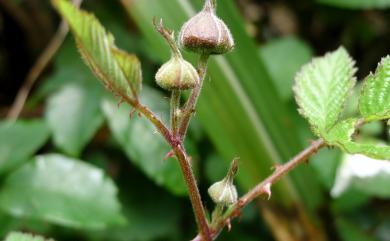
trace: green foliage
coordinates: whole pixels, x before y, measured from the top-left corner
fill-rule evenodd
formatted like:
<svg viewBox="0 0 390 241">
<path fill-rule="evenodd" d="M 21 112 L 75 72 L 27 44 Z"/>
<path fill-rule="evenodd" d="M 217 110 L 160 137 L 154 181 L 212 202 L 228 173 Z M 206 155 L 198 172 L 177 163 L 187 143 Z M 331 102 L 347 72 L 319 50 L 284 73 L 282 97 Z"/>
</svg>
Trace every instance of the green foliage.
<svg viewBox="0 0 390 241">
<path fill-rule="evenodd" d="M 366 122 L 389 118 L 390 110 L 390 98 L 388 94 L 390 87 L 388 75 L 388 58 L 383 59 L 375 74 L 368 77 L 362 91 L 360 98 L 360 111 L 363 115 L 365 119 L 351 118 L 339 122 L 339 117 L 342 112 L 345 101 L 355 82 L 353 75 L 356 70 L 352 67 L 354 63 L 344 48 L 340 48 L 334 52 L 329 53 L 322 57 L 314 59 L 311 63 L 305 65 L 296 77 L 296 84 L 294 89 L 300 113 L 308 120 L 313 129 L 316 134 L 324 139 L 327 144 L 337 146 L 346 152 L 351 153 L 361 153 L 373 158 L 386 160 L 390 160 L 390 147 L 368 143 L 359 143 L 353 140 L 352 137 L 358 127 Z"/>
<path fill-rule="evenodd" d="M 383 58 L 379 64 L 375 73 L 376 74 L 370 74 L 365 80 L 359 102 L 359 106 L 360 112 L 366 121 L 378 120 L 389 119 L 390 117 L 390 56 L 386 56 L 388 57 Z"/>
<path fill-rule="evenodd" d="M 293 83 L 294 76 L 301 66 L 309 61 L 312 55 L 312 49 L 302 40 L 294 36 L 290 36 L 269 41 L 260 47 L 260 54 L 264 63 L 266 66 L 274 82 L 281 97 L 286 100 L 290 99 L 293 95 L 291 87 Z"/>
<path fill-rule="evenodd" d="M 42 237 L 34 235 L 17 232 L 12 232 L 6 237 L 5 241 L 49 241 L 52 239 L 48 240 Z"/>
<path fill-rule="evenodd" d="M 386 160 L 390 160 L 390 147 L 383 145 L 378 145 L 367 143 L 357 143 L 352 140 L 352 136 L 356 130 L 356 126 L 360 120 L 354 118 L 350 118 L 339 123 L 326 134 L 325 139 L 328 144 L 338 146 L 343 150 L 349 153 L 361 153 L 370 157 L 378 159 Z"/>
<path fill-rule="evenodd" d="M 34 120 L 24 121 L 20 120 L 15 122 L 4 121 L 0 122 L 0 174 L 5 172 L 28 160 L 48 139 L 49 135 L 49 129 L 43 121 L 39 120 Z"/>
<path fill-rule="evenodd" d="M 71 227 L 93 229 L 100 229 L 109 226 L 123 223 L 123 218 L 120 212 L 120 206 L 116 197 L 117 190 L 112 180 L 105 176 L 102 171 L 88 164 L 56 154 L 49 154 L 36 157 L 33 161 L 24 165 L 8 176 L 0 192 L 0 205 L 1 209 L 15 216 L 44 220 L 49 222 Z"/>
<path fill-rule="evenodd" d="M 88 82 L 77 82 L 73 83 L 65 84 L 61 89 L 54 93 L 49 97 L 45 115 L 48 124 L 52 130 L 54 143 L 62 150 L 66 153 L 73 156 L 79 156 L 82 149 L 88 143 L 95 133 L 103 123 L 103 116 L 100 109 L 100 100 L 103 94 L 100 87 Z"/>
<path fill-rule="evenodd" d="M 164 161 L 164 156 L 170 151 L 169 147 L 161 136 L 156 131 L 152 124 L 145 118 L 138 117 L 136 113 L 129 122 L 129 114 L 132 110 L 127 106 L 122 106 L 118 109 L 117 104 L 113 101 L 108 99 L 103 102 L 102 107 L 110 128 L 115 138 L 131 161 L 144 171 L 146 175 L 155 181 L 158 185 L 162 185 L 172 192 L 179 195 L 186 194 L 186 189 L 179 166 L 177 162 L 169 159 Z M 142 101 L 148 104 L 154 111 L 160 115 L 164 113 L 168 113 L 168 104 L 158 92 L 145 88 L 141 96 Z"/>
<path fill-rule="evenodd" d="M 141 64 L 136 55 L 125 53 L 127 52 L 117 49 L 113 49 L 112 52 L 116 59 L 116 60 L 121 68 L 132 91 L 134 96 L 137 96 L 138 94 L 141 90 L 142 79 Z"/>
<path fill-rule="evenodd" d="M 78 47 L 85 61 L 97 77 L 101 80 L 108 89 L 115 91 L 115 93 L 124 96 L 131 96 L 135 97 L 139 90 L 141 78 L 140 77 L 139 63 L 135 56 L 131 56 L 119 51 L 115 45 L 113 36 L 105 30 L 94 16 L 78 9 L 66 0 L 53 0 L 54 5 L 69 24 L 75 36 Z M 123 61 L 124 58 L 128 60 L 131 59 L 134 65 L 125 64 Z"/>
<path fill-rule="evenodd" d="M 317 0 L 318 2 L 329 5 L 338 7 L 354 9 L 362 9 L 381 8 L 386 8 L 390 7 L 390 0 Z"/>
<path fill-rule="evenodd" d="M 296 81 L 294 89 L 297 102 L 300 108 L 299 112 L 308 120 L 316 135 L 323 137 L 337 122 L 341 113 L 347 96 L 351 89 L 355 83 L 355 79 L 353 76 L 356 71 L 354 67 L 354 62 L 345 49 L 341 47 L 335 51 L 327 54 L 321 58 L 316 58 L 310 63 L 302 67 L 301 71 L 296 76 Z"/>
</svg>

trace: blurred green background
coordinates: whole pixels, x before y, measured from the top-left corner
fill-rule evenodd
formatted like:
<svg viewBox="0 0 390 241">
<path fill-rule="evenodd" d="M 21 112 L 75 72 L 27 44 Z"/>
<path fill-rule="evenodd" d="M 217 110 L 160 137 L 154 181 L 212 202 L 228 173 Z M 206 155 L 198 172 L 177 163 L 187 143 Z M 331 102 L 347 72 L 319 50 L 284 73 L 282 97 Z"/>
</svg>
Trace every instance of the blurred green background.
<svg viewBox="0 0 390 241">
<path fill-rule="evenodd" d="M 0 0 L 0 199 L 0 239 L 4 238 L 9 232 L 18 230 L 38 234 L 58 240 L 125 241 L 170 240 L 189 240 L 196 235 L 196 226 L 180 170 L 174 159 L 162 160 L 169 148 L 145 119 L 137 117 L 129 119 L 130 108 L 124 104 L 120 106 L 100 84 L 81 60 L 72 36 L 68 36 L 54 58 L 39 77 L 18 120 L 14 124 L 6 120 L 7 114 L 30 69 L 56 32 L 60 19 L 47 0 Z M 375 68 L 381 57 L 390 54 L 390 0 L 320 0 L 314 1 L 219 0 L 218 14 L 231 29 L 237 45 L 235 51 L 226 55 L 212 58 L 199 104 L 186 141 L 206 207 L 212 211 L 213 205 L 207 194 L 207 187 L 223 177 L 230 161 L 239 155 L 241 168 L 237 182 L 240 195 L 271 173 L 273 166 L 285 162 L 313 140 L 308 124 L 297 113 L 292 88 L 295 73 L 314 56 L 322 55 L 343 44 L 357 62 L 359 82 Z M 271 200 L 263 198 L 247 207 L 240 218 L 232 222 L 232 230 L 223 232 L 218 240 L 280 240 L 390 241 L 390 164 L 372 161 L 372 175 L 363 175 L 354 169 L 363 169 L 366 162 L 361 156 L 345 156 L 333 148 L 320 151 L 307 165 L 299 167 L 275 186 Z M 94 13 L 101 22 L 115 37 L 119 47 L 137 55 L 141 59 L 144 82 L 142 98 L 158 115 L 167 121 L 169 94 L 158 88 L 154 82 L 154 75 L 158 68 L 169 56 L 169 49 L 152 27 L 153 16 L 163 18 L 166 26 L 178 32 L 181 25 L 201 8 L 202 0 L 84 0 L 82 8 Z M 389 144 L 390 132 L 386 123 L 377 122 L 362 129 L 360 134 Z M 359 84 L 349 98 L 344 115 L 349 116 L 356 114 L 356 95 L 359 91 Z M 187 58 L 196 64 L 196 55 L 186 54 Z"/>
</svg>

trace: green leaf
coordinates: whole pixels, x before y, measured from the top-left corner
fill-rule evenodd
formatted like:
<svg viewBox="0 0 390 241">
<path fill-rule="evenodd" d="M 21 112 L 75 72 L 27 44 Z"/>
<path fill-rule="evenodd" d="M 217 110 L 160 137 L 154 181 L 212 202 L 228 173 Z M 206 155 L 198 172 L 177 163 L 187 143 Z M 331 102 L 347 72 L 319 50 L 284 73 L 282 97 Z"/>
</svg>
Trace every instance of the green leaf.
<svg viewBox="0 0 390 241">
<path fill-rule="evenodd" d="M 101 88 L 93 83 L 83 82 L 65 84 L 60 90 L 54 93 L 49 97 L 45 113 L 45 118 L 53 133 L 53 140 L 56 146 L 57 146 L 66 153 L 73 156 L 79 156 L 83 148 L 90 140 L 102 124 L 104 119 L 100 106 L 100 101 L 103 93 Z"/>
<path fill-rule="evenodd" d="M 44 238 L 40 236 L 28 234 L 23 233 L 19 232 L 13 232 L 6 236 L 6 238 L 5 241 L 49 241 L 49 240 Z M 51 238 L 50 240 L 52 240 Z"/>
<path fill-rule="evenodd" d="M 294 90 L 297 102 L 299 106 L 299 112 L 308 120 L 314 131 L 318 136 L 323 136 L 336 124 L 343 109 L 344 104 L 348 94 L 356 82 L 353 76 L 356 71 L 354 67 L 354 62 L 343 47 L 339 47 L 336 51 L 329 53 L 322 57 L 313 59 L 311 63 L 305 65 L 296 76 Z"/>
<path fill-rule="evenodd" d="M 138 93 L 136 89 L 132 90 L 133 87 L 138 86 L 133 79 L 127 79 L 127 77 L 132 78 L 136 77 L 131 74 L 131 69 L 137 70 L 139 67 L 133 67 L 129 69 L 121 69 L 130 65 L 130 63 L 125 63 L 121 60 L 120 64 L 113 53 L 113 51 L 117 52 L 117 48 L 114 43 L 114 39 L 112 35 L 105 30 L 95 16 L 84 11 L 78 9 L 66 0 L 53 0 L 53 4 L 68 23 L 76 39 L 79 50 L 85 61 L 95 75 L 102 80 L 105 86 L 109 89 L 123 96 L 130 96 L 134 93 Z"/>
<path fill-rule="evenodd" d="M 0 208 L 11 215 L 18 217 L 37 219 L 61 225 L 70 227 L 90 229 L 101 229 L 111 225 L 115 225 L 123 223 L 123 218 L 120 212 L 120 205 L 117 199 L 117 190 L 113 181 L 109 178 L 99 169 L 86 163 L 55 154 L 37 156 L 32 162 L 26 164 L 8 176 L 0 192 Z"/>
<path fill-rule="evenodd" d="M 390 180 L 390 162 L 383 160 L 377 160 L 358 154 L 353 155 L 345 155 L 340 166 L 338 168 L 334 186 L 333 187 L 331 193 L 333 197 L 338 197 L 347 190 L 351 188 L 364 192 L 364 193 L 383 198 L 390 198 L 390 190 L 389 186 Z"/>
<path fill-rule="evenodd" d="M 300 67 L 309 61 L 313 54 L 310 46 L 302 40 L 294 36 L 290 36 L 269 41 L 260 47 L 260 55 L 270 74 L 275 83 L 279 93 L 284 100 L 289 100 L 292 96 L 292 88 L 294 76 L 298 72 Z"/>
<path fill-rule="evenodd" d="M 355 9 L 363 9 L 382 8 L 386 8 L 390 7 L 390 0 L 316 0 L 320 3 L 321 3 L 337 7 Z"/>
<path fill-rule="evenodd" d="M 329 132 L 329 133 L 324 136 L 326 142 L 330 145 L 334 145 L 339 147 L 343 150 L 347 152 L 352 154 L 359 153 L 377 159 L 386 160 L 390 160 L 390 146 L 382 145 L 378 145 L 363 143 L 357 143 L 352 140 L 352 136 L 355 132 L 357 123 L 361 120 L 353 118 L 350 118 L 339 123 L 333 128 Z"/>
<path fill-rule="evenodd" d="M 15 122 L 1 121 L 0 124 L 0 173 L 7 171 L 22 163 L 26 161 L 48 140 L 49 134 L 49 130 L 46 125 L 42 120 L 19 120 Z"/>
<path fill-rule="evenodd" d="M 130 115 L 131 110 L 126 104 L 119 107 L 115 101 L 106 99 L 103 103 L 102 107 L 108 122 L 109 127 L 112 132 L 114 137 L 118 142 L 127 155 L 129 159 L 143 171 L 148 177 L 152 179 L 158 184 L 166 188 L 174 194 L 183 195 L 187 193 L 178 162 L 172 159 L 163 160 L 165 155 L 170 151 L 169 147 L 161 136 L 156 131 L 154 127 L 146 118 L 134 116 L 131 120 Z M 164 97 L 157 92 L 144 87 L 141 97 L 142 101 L 152 108 L 153 111 L 159 115 L 163 115 L 162 118 L 167 119 L 168 109 L 168 103 L 164 101 Z"/>
<path fill-rule="evenodd" d="M 375 74 L 370 74 L 365 80 L 359 102 L 359 106 L 360 112 L 367 121 L 377 120 L 388 119 L 390 118 L 390 55 L 381 60 L 376 70 Z"/>
<path fill-rule="evenodd" d="M 137 96 L 141 90 L 142 84 L 142 77 L 141 64 L 139 60 L 136 55 L 132 54 L 129 54 L 124 51 L 117 49 L 113 49 L 112 52 L 121 68 L 123 73 L 124 73 L 129 86 L 130 86 L 133 92 L 133 96 Z"/>
</svg>

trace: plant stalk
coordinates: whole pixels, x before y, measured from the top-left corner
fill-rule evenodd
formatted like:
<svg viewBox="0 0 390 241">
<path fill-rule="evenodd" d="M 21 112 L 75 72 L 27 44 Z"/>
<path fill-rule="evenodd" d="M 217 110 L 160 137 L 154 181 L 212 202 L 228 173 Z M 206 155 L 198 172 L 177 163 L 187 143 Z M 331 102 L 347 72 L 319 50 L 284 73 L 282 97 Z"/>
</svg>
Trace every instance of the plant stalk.
<svg viewBox="0 0 390 241">
<path fill-rule="evenodd" d="M 199 231 L 198 235 L 200 240 L 205 241 L 212 241 L 211 235 L 209 229 L 209 225 L 206 217 L 204 208 L 196 181 L 194 176 L 189 158 L 180 140 L 172 134 L 165 124 L 147 107 L 142 104 L 137 100 L 132 99 L 122 93 L 118 92 L 125 102 L 129 103 L 135 109 L 144 115 L 157 129 L 172 148 L 179 162 L 189 193 L 190 199 L 194 212 Z"/>
<path fill-rule="evenodd" d="M 172 134 L 175 138 L 177 137 L 178 119 L 178 112 L 180 109 L 180 100 L 181 92 L 178 90 L 173 90 L 171 94 L 170 111 L 171 112 L 170 114 L 171 126 Z"/>
<path fill-rule="evenodd" d="M 210 232 L 212 240 L 214 240 L 222 230 L 225 226 L 229 224 L 231 219 L 238 217 L 244 207 L 256 198 L 262 194 L 271 195 L 270 188 L 273 185 L 280 179 L 287 174 L 292 170 L 298 165 L 305 162 L 320 149 L 326 145 L 323 139 L 319 139 L 312 142 L 311 145 L 298 154 L 288 162 L 281 166 L 276 168 L 275 172 L 273 173 L 267 178 L 253 188 L 239 199 L 237 203 L 227 210 L 223 217 L 216 223 L 211 227 Z M 201 241 L 202 237 L 198 235 L 191 241 Z"/>
<path fill-rule="evenodd" d="M 203 84 L 207 69 L 207 65 L 209 57 L 209 55 L 203 54 L 200 57 L 198 65 L 198 72 L 200 80 L 199 84 L 193 89 L 190 96 L 185 105 L 183 112 L 183 117 L 182 117 L 180 126 L 178 131 L 179 141 L 183 141 L 187 131 L 192 115 L 195 111 L 195 109 Z"/>
</svg>

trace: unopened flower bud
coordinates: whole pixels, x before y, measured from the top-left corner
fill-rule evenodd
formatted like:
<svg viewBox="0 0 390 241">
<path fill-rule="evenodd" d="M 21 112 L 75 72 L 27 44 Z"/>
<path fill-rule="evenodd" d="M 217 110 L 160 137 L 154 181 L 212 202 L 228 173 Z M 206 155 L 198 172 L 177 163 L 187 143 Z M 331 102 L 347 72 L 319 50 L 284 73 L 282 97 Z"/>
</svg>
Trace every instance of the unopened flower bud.
<svg viewBox="0 0 390 241">
<path fill-rule="evenodd" d="M 188 62 L 181 58 L 172 57 L 168 62 L 161 66 L 155 76 L 157 84 L 164 89 L 169 90 L 182 90 L 191 89 L 195 87 L 199 82 L 199 77 L 197 72 L 193 66 Z"/>
<path fill-rule="evenodd" d="M 214 183 L 208 190 L 208 192 L 213 201 L 217 204 L 222 204 L 228 206 L 237 202 L 237 192 L 236 188 L 233 183 L 232 183 L 225 179 L 222 179 L 224 180 Z"/>
<path fill-rule="evenodd" d="M 206 0 L 204 7 L 199 13 L 187 21 L 182 27 L 179 38 L 179 42 L 181 46 L 190 51 L 202 54 L 223 54 L 231 51 L 234 47 L 234 41 L 229 29 L 223 21 L 216 16 L 215 5 L 215 0 Z"/>
<path fill-rule="evenodd" d="M 213 201 L 217 204 L 221 204 L 227 206 L 231 205 L 237 202 L 238 194 L 237 196 L 237 191 L 235 185 L 233 184 L 234 176 L 236 175 L 238 168 L 238 160 L 234 159 L 232 163 L 228 173 L 226 177 L 220 181 L 215 183 L 211 186 L 209 187 L 208 192 Z"/>
<path fill-rule="evenodd" d="M 158 26 L 155 22 L 156 30 L 165 38 L 171 49 L 172 56 L 171 59 L 160 67 L 155 76 L 157 84 L 164 89 L 169 90 L 182 90 L 191 89 L 195 87 L 199 82 L 199 76 L 196 70 L 188 61 L 184 60 L 179 49 L 178 48 L 174 39 L 174 33 L 168 30 L 163 27 L 162 20 Z"/>
</svg>

